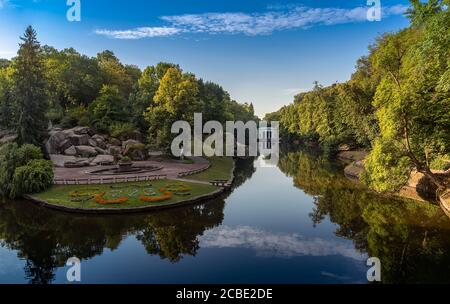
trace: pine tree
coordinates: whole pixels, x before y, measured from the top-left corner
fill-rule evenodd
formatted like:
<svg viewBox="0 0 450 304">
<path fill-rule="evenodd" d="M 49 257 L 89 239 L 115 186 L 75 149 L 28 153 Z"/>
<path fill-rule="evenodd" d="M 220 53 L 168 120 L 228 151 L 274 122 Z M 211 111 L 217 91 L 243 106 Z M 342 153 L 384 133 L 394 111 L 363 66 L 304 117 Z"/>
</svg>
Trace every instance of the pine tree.
<svg viewBox="0 0 450 304">
<path fill-rule="evenodd" d="M 17 140 L 19 144 L 30 143 L 40 146 L 46 129 L 47 124 L 45 114 L 47 107 L 47 99 L 45 89 L 45 84 L 42 61 L 41 60 L 41 48 L 39 43 L 36 38 L 36 32 L 30 25 L 26 30 L 19 49 L 14 65 L 15 70 L 13 75 L 14 85 L 14 99 L 17 117 L 14 124 L 14 128 L 18 136 Z"/>
</svg>

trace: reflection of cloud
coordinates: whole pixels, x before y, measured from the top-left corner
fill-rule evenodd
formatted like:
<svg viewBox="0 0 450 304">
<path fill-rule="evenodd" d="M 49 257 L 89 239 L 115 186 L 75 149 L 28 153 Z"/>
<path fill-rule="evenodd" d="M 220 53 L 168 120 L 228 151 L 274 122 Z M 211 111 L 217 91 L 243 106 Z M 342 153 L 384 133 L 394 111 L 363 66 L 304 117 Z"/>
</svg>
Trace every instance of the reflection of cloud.
<svg viewBox="0 0 450 304">
<path fill-rule="evenodd" d="M 331 273 L 329 272 L 323 271 L 322 270 L 321 275 L 332 278 L 339 280 L 347 280 L 351 279 L 350 277 L 346 276 L 342 276 Z"/>
<path fill-rule="evenodd" d="M 367 21 L 367 13 L 368 7 L 358 7 L 346 9 L 342 8 L 314 8 L 296 5 L 291 6 L 272 8 L 265 12 L 259 13 L 249 13 L 231 12 L 215 13 L 187 14 L 167 16 L 162 16 L 161 19 L 169 23 L 169 26 L 157 27 L 147 27 L 115 31 L 113 30 L 99 30 L 95 32 L 98 34 L 120 39 L 136 39 L 150 37 L 171 36 L 180 33 L 234 34 L 242 34 L 251 36 L 272 34 L 275 31 L 294 29 L 304 29 L 319 25 L 330 25 L 361 22 Z M 394 15 L 400 15 L 404 13 L 407 7 L 403 4 L 383 8 L 383 17 Z"/>
<path fill-rule="evenodd" d="M 217 229 L 207 231 L 200 239 L 200 247 L 216 247 L 221 248 L 228 247 L 235 248 L 239 247 L 252 249 L 256 251 L 258 255 L 264 256 L 290 257 L 307 255 L 314 256 L 322 256 L 339 255 L 358 260 L 366 260 L 365 255 L 358 253 L 351 244 L 346 244 L 334 241 L 317 238 L 308 239 L 298 234 L 288 234 L 267 232 L 250 226 L 241 226 L 233 228 L 228 226 L 224 226 Z"/>
</svg>

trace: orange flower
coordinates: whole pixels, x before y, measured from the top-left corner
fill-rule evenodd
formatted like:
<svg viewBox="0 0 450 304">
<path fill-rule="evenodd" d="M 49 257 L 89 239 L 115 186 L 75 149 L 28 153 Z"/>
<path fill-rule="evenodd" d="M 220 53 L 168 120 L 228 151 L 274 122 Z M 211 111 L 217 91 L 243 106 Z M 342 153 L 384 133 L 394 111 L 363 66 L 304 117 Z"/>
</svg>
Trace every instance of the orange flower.
<svg viewBox="0 0 450 304">
<path fill-rule="evenodd" d="M 113 200 L 106 200 L 102 197 L 106 196 L 104 191 L 103 193 L 97 194 L 94 198 L 97 203 L 102 204 L 121 204 L 127 202 L 129 199 L 126 197 L 121 197 L 117 199 Z"/>
<path fill-rule="evenodd" d="M 140 196 L 139 199 L 144 202 L 158 202 L 167 200 L 171 198 L 173 194 L 164 188 L 159 189 L 159 191 L 164 194 L 160 196 Z"/>
</svg>

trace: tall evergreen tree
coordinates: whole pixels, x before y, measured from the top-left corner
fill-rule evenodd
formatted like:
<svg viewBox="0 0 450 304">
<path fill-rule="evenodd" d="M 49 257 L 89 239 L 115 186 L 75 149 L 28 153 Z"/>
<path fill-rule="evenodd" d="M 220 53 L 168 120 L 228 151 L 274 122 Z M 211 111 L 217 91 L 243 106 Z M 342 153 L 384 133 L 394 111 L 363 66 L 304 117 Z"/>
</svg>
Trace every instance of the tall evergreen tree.
<svg viewBox="0 0 450 304">
<path fill-rule="evenodd" d="M 26 30 L 19 49 L 17 58 L 14 63 L 15 70 L 13 74 L 14 86 L 14 100 L 16 108 L 17 117 L 14 126 L 18 136 L 17 140 L 21 144 L 28 143 L 35 144 L 40 146 L 46 129 L 47 123 L 45 113 L 47 106 L 47 100 L 45 90 L 45 83 L 42 63 L 41 58 L 41 48 L 36 36 L 35 30 L 29 25 Z"/>
</svg>

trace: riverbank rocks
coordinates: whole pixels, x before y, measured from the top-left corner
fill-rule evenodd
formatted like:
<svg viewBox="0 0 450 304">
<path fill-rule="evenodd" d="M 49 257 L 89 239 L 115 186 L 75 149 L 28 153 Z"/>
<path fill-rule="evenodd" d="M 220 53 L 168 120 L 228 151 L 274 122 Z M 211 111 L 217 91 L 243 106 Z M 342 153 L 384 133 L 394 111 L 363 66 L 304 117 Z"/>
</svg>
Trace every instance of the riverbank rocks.
<svg viewBox="0 0 450 304">
<path fill-rule="evenodd" d="M 109 137 L 108 135 L 96 134 L 91 128 L 80 126 L 69 129 L 52 128 L 49 132 L 49 136 L 45 144 L 46 149 L 48 154 L 52 156 L 55 166 L 62 167 L 81 167 L 89 165 L 99 165 L 112 164 L 125 155 L 136 161 L 145 160 L 148 158 L 146 147 L 140 140 L 142 136 L 139 131 L 134 132 L 122 140 L 117 138 Z M 3 138 L 3 133 L 0 133 L 0 139 Z"/>
</svg>

